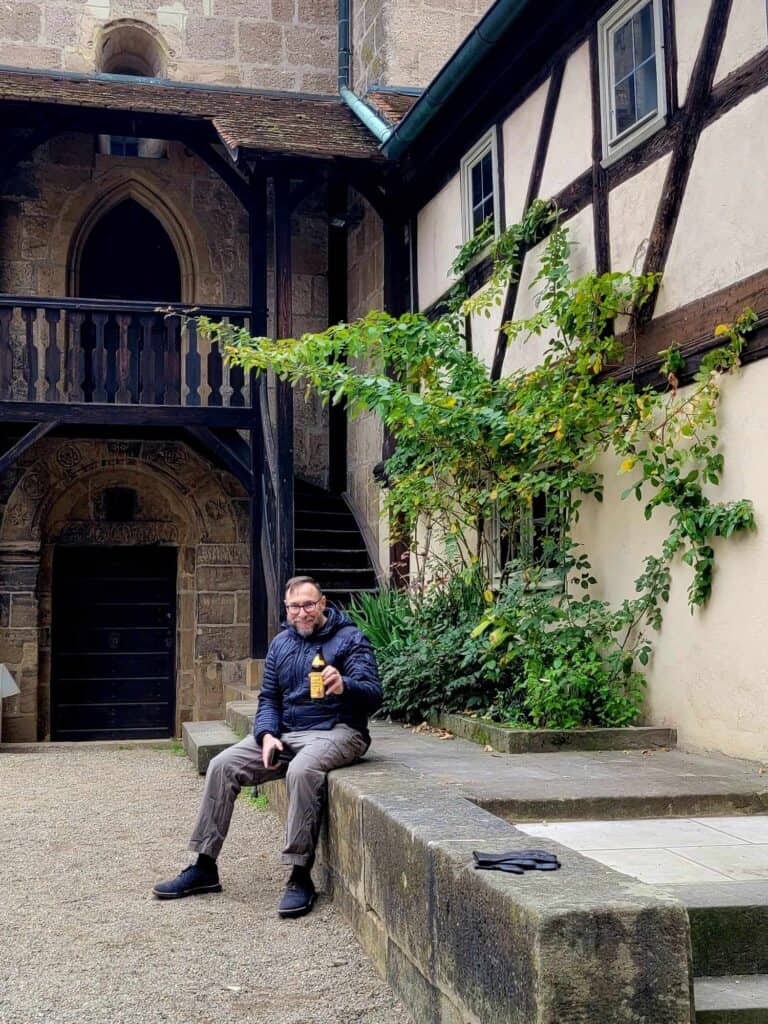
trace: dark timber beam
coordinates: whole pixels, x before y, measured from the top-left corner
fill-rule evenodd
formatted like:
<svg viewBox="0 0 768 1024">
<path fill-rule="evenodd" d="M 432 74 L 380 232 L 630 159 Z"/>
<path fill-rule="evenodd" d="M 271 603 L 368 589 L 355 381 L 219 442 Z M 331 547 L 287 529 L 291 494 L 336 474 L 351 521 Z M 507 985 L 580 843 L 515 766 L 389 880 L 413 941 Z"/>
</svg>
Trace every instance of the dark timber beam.
<svg viewBox="0 0 768 1024">
<path fill-rule="evenodd" d="M 247 180 L 226 161 L 214 148 L 209 142 L 190 135 L 180 137 L 179 141 L 208 165 L 224 182 L 230 189 L 247 211 L 250 207 L 251 201 L 251 192 Z"/>
<path fill-rule="evenodd" d="M 548 149 L 561 90 L 566 61 L 562 59 L 553 67 L 549 85 L 525 200 L 524 211 L 526 211 L 539 194 Z M 492 379 L 496 381 L 500 378 L 506 353 L 508 340 L 503 326 L 512 318 L 519 288 L 520 273 L 517 278 L 508 284 L 491 372 Z M 525 252 L 520 257 L 524 260 Z"/>
<path fill-rule="evenodd" d="M 278 380 L 276 384 L 277 412 L 277 451 L 279 536 L 278 577 L 280 586 L 294 574 L 294 437 L 293 389 L 290 382 Z M 275 327 L 277 338 L 291 337 L 293 333 L 292 289 L 291 214 L 290 182 L 284 177 L 274 179 L 275 213 L 274 238 Z"/>
<path fill-rule="evenodd" d="M 264 502 L 265 444 L 261 404 L 261 388 L 255 374 L 250 372 L 250 386 L 252 426 L 250 433 L 250 468 L 254 483 L 250 503 L 251 547 L 250 554 L 250 636 L 251 658 L 265 658 L 268 644 L 269 610 L 269 597 L 262 555 L 262 545 L 264 526 Z M 251 312 L 250 320 L 252 336 L 265 336 L 267 332 L 267 181 L 262 175 L 255 175 L 251 181 L 252 197 L 249 212 L 249 288 Z"/>
<path fill-rule="evenodd" d="M 733 0 L 712 0 L 701 45 L 693 68 L 685 104 L 681 135 L 673 151 L 651 233 L 643 269 L 643 273 L 662 273 L 665 267 L 701 132 L 705 124 L 708 102 L 711 98 L 713 80 L 722 49 Z M 658 288 L 642 309 L 638 318 L 641 324 L 648 323 L 653 317 L 658 296 Z"/>
<path fill-rule="evenodd" d="M 348 255 L 347 212 L 348 190 L 344 183 L 332 179 L 328 189 L 328 322 L 333 325 L 348 319 Z M 347 406 L 345 401 L 329 406 L 329 489 L 337 494 L 343 492 L 347 486 Z"/>
<path fill-rule="evenodd" d="M 118 426 L 167 427 L 182 427 L 188 425 L 197 425 L 211 428 L 224 427 L 251 429 L 252 415 L 249 409 L 236 407 L 122 405 L 102 403 L 80 403 L 1 401 L 0 406 L 0 423 L 53 421 L 70 424 Z"/>
<path fill-rule="evenodd" d="M 58 425 L 58 421 L 48 421 L 39 423 L 33 427 L 5 452 L 0 457 L 0 476 L 13 465 L 24 452 Z"/>
<path fill-rule="evenodd" d="M 214 460 L 218 462 L 241 482 L 248 493 L 251 494 L 253 489 L 253 479 L 251 473 L 250 466 L 243 462 L 231 446 L 212 430 L 204 427 L 194 426 L 185 426 L 185 430 Z"/>
<path fill-rule="evenodd" d="M 602 163 L 602 118 L 600 88 L 600 71 L 597 32 L 593 32 L 589 41 L 591 104 L 593 131 L 592 136 L 592 184 L 593 226 L 596 272 L 601 275 L 610 271 L 610 237 L 607 175 Z"/>
<path fill-rule="evenodd" d="M 410 295 L 408 279 L 409 256 L 405 240 L 405 224 L 401 219 L 384 221 L 384 308 L 390 315 L 398 317 L 408 310 Z M 389 545 L 389 571 L 391 583 L 397 587 L 407 586 L 409 567 L 409 543 L 406 537 Z M 394 435 L 385 427 L 382 448 L 382 457 L 385 462 L 394 452 L 396 441 Z"/>
</svg>

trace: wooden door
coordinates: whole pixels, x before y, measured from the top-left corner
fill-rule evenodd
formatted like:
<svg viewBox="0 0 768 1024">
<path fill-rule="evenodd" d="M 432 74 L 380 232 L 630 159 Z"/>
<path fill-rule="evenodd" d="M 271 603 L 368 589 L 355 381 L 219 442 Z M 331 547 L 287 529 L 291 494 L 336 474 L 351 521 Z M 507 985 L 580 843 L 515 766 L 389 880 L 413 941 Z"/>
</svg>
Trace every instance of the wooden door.
<svg viewBox="0 0 768 1024">
<path fill-rule="evenodd" d="M 53 740 L 73 740 L 161 738 L 173 735 L 175 703 L 175 625 L 176 549 L 160 547 L 88 548 L 57 548 L 54 561 L 51 703 Z"/>
</svg>

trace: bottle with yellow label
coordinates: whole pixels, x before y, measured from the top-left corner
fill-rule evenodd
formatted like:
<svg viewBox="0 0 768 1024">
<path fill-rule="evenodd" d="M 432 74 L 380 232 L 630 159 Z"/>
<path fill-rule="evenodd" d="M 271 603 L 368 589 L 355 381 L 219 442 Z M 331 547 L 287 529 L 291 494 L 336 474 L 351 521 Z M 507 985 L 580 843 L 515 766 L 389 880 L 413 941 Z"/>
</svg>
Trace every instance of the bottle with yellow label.
<svg viewBox="0 0 768 1024">
<path fill-rule="evenodd" d="M 321 699 L 325 697 L 325 686 L 322 673 L 326 665 L 321 646 L 319 646 L 311 664 L 311 669 L 309 674 L 310 692 L 311 699 Z"/>
</svg>

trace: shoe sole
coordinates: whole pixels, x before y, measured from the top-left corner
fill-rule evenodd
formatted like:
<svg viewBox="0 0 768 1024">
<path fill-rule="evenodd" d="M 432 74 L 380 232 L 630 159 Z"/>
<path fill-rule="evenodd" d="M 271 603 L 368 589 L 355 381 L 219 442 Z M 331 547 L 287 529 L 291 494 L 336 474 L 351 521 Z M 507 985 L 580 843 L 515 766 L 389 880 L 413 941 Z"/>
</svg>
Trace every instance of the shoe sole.
<svg viewBox="0 0 768 1024">
<path fill-rule="evenodd" d="M 159 899 L 174 899 L 183 898 L 191 895 L 211 893 L 217 893 L 222 891 L 222 885 L 216 884 L 202 887 L 198 887 L 175 893 L 160 892 L 153 888 L 153 895 Z"/>
<path fill-rule="evenodd" d="M 298 918 L 307 914 L 311 911 L 316 900 L 316 894 L 311 897 L 311 898 L 308 904 L 295 910 L 288 910 L 284 911 L 278 910 L 278 915 L 282 918 L 287 918 L 291 919 Z"/>
</svg>

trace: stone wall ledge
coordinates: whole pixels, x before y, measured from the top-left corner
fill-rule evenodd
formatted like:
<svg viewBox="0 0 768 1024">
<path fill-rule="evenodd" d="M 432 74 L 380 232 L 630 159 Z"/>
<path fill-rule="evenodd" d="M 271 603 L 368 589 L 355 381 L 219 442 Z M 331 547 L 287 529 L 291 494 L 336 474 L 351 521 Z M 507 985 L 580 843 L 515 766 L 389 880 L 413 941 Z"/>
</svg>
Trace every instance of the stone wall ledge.
<svg viewBox="0 0 768 1024">
<path fill-rule="evenodd" d="M 692 1024 L 689 923 L 684 906 L 648 887 L 548 840 L 533 839 L 434 780 L 421 776 L 399 764 L 373 760 L 329 775 L 329 815 L 319 851 L 318 866 L 330 893 L 355 928 L 356 936 L 418 1024 Z M 473 869 L 471 850 L 499 851 L 529 848 L 533 845 L 556 852 L 563 866 L 558 872 L 528 872 L 522 876 Z M 262 787 L 274 807 L 284 815 L 286 799 L 284 781 Z"/>
<path fill-rule="evenodd" d="M 485 719 L 451 713 L 437 713 L 429 717 L 429 724 L 435 727 L 445 729 L 457 736 L 492 748 L 503 753 L 516 754 L 561 752 L 565 750 L 597 751 L 610 750 L 650 749 L 675 747 L 677 743 L 676 729 L 650 726 L 618 728 L 581 728 L 565 730 L 547 729 L 529 729 L 506 727 Z"/>
</svg>

